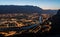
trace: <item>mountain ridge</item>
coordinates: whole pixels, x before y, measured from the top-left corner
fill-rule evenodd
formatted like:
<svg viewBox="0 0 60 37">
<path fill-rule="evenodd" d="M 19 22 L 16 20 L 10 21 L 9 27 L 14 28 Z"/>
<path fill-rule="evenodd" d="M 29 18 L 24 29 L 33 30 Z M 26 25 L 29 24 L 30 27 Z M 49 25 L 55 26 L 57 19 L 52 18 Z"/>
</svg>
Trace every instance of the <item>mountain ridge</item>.
<svg viewBox="0 0 60 37">
<path fill-rule="evenodd" d="M 0 14 L 13 13 L 39 13 L 39 14 L 43 13 L 47 14 L 51 14 L 55 15 L 57 12 L 57 10 L 45 10 L 39 7 L 35 6 L 27 5 L 23 6 L 17 5 L 0 5 Z"/>
<path fill-rule="evenodd" d="M 38 13 L 42 12 L 42 9 L 36 6 L 22 6 L 10 5 L 0 5 L 0 13 L 33 13 L 38 12 Z"/>
</svg>

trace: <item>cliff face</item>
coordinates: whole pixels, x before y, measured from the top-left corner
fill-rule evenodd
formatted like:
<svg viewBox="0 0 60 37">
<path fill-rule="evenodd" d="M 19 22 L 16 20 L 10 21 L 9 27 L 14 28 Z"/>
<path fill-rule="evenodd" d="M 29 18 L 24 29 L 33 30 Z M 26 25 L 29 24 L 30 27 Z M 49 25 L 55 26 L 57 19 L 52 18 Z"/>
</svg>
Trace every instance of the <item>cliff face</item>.
<svg viewBox="0 0 60 37">
<path fill-rule="evenodd" d="M 55 33 L 60 33 L 60 10 L 58 10 L 57 14 L 53 16 L 52 16 L 51 20 L 52 24 L 51 27 L 52 25 L 52 32 Z"/>
<path fill-rule="evenodd" d="M 52 22 L 55 22 L 57 24 L 55 25 L 60 24 L 59 21 L 60 23 L 60 10 L 59 10 L 56 15 L 55 14 L 52 18 Z"/>
</svg>

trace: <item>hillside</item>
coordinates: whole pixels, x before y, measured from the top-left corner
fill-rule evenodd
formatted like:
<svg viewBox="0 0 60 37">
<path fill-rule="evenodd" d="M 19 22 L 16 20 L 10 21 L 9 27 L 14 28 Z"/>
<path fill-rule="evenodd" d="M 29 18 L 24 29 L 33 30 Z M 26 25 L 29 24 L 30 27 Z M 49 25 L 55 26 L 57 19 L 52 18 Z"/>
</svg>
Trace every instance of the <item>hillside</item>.
<svg viewBox="0 0 60 37">
<path fill-rule="evenodd" d="M 35 12 L 40 13 L 42 12 L 42 9 L 36 6 L 23 6 L 11 5 L 0 5 L 0 13 L 37 13 Z"/>
<path fill-rule="evenodd" d="M 45 13 L 55 15 L 56 14 L 58 10 L 44 10 L 43 13 Z"/>
</svg>

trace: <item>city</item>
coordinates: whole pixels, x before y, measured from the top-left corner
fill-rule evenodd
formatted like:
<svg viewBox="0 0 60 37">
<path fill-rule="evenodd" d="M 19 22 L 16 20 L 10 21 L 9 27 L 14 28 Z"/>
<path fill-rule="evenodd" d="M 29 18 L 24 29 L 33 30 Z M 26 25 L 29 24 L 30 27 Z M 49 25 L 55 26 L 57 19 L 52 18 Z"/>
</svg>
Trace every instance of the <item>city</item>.
<svg viewBox="0 0 60 37">
<path fill-rule="evenodd" d="M 47 18 L 48 18 L 52 16 L 49 16 L 49 14 L 41 14 L 39 15 L 38 13 L 33 13 L 33 14 L 22 14 L 22 13 L 15 13 L 15 14 L 0 14 L 0 29 L 1 31 L 0 31 L 0 34 L 4 34 L 6 36 L 14 35 L 14 34 L 22 34 L 22 32 L 26 32 L 28 30 L 28 32 L 37 33 L 39 30 L 41 30 L 41 28 L 43 28 L 46 27 L 47 28 L 42 30 L 42 32 L 44 32 L 47 31 L 48 32 L 51 28 L 50 24 L 47 25 L 47 24 L 40 25 L 40 22 L 42 22 L 42 23 L 45 22 L 46 20 L 49 20 Z M 26 31 L 26 29 L 23 29 L 25 27 L 26 28 L 26 26 L 28 26 Z M 19 28 L 19 30 L 18 29 L 16 30 L 16 29 L 14 30 L 14 28 Z M 19 33 L 17 33 L 17 30 L 19 31 Z M 23 30 L 20 30 L 21 27 Z M 7 30 L 11 28 L 11 30 Z M 5 30 L 4 28 L 6 28 L 6 31 Z M 39 21 L 39 20 L 42 20 L 42 21 Z M 40 16 L 41 18 L 39 18 Z M 31 27 L 31 26 L 33 26 Z M 9 28 L 7 29 L 7 28 Z M 2 32 L 2 31 L 4 31 Z M 42 17 L 41 16 L 42 16 Z M 30 28 L 29 28 L 30 27 Z M 3 29 L 4 29 L 4 30 Z M 12 29 L 13 29 L 13 30 Z M 7 31 L 7 32 L 6 31 Z M 8 33 L 7 33 L 8 32 Z"/>
<path fill-rule="evenodd" d="M 60 0 L 0 0 L 0 37 L 60 37 L 60 3 L 59 5 L 60 1 Z"/>
</svg>

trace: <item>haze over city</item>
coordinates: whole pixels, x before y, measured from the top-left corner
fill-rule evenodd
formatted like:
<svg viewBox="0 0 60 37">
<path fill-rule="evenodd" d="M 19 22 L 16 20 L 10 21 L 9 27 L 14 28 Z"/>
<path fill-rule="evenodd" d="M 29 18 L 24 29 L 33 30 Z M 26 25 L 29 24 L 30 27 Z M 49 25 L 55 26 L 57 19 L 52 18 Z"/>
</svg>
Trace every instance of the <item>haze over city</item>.
<svg viewBox="0 0 60 37">
<path fill-rule="evenodd" d="M 43 9 L 60 9 L 60 3 L 59 5 L 60 1 L 60 0 L 0 0 L 0 5 L 30 5 L 37 6 Z"/>
</svg>

